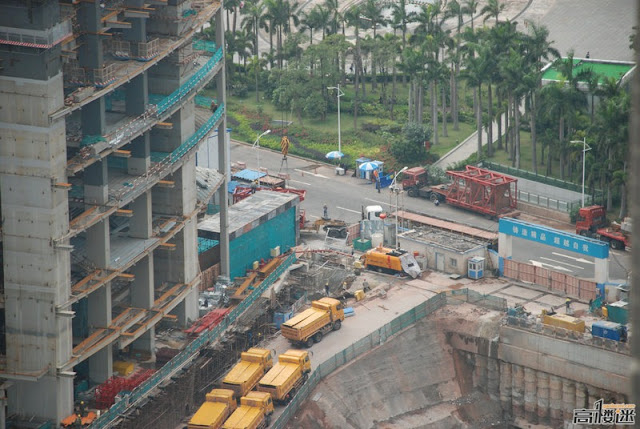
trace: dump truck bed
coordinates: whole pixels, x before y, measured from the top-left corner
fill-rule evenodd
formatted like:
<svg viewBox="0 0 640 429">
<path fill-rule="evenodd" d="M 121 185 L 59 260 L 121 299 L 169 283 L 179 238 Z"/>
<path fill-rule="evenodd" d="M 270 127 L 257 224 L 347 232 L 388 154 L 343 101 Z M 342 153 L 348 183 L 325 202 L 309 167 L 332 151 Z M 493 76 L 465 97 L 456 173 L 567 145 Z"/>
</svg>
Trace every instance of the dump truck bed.
<svg viewBox="0 0 640 429">
<path fill-rule="evenodd" d="M 237 397 L 243 396 L 246 393 L 243 385 L 247 385 L 245 390 L 250 390 L 264 373 L 264 369 L 262 363 L 250 362 L 242 360 L 236 364 L 224 378 L 221 385 L 235 391 Z"/>
<path fill-rule="evenodd" d="M 312 307 L 295 316 L 282 324 L 281 331 L 284 337 L 296 341 L 302 341 L 330 322 L 330 316 L 328 311 L 315 308 Z"/>
<path fill-rule="evenodd" d="M 253 429 L 258 426 L 264 417 L 264 414 L 261 408 L 257 407 L 245 406 L 244 405 L 237 408 L 234 412 L 225 422 L 223 426 L 224 429 Z"/>
<path fill-rule="evenodd" d="M 270 385 L 277 386 L 283 385 L 295 374 L 299 371 L 299 365 L 287 363 L 283 364 L 282 363 L 278 363 L 260 380 L 260 384 Z"/>
<path fill-rule="evenodd" d="M 221 427 L 221 426 L 228 414 L 229 405 L 218 402 L 204 402 L 188 423 L 188 429 L 212 429 Z"/>
</svg>

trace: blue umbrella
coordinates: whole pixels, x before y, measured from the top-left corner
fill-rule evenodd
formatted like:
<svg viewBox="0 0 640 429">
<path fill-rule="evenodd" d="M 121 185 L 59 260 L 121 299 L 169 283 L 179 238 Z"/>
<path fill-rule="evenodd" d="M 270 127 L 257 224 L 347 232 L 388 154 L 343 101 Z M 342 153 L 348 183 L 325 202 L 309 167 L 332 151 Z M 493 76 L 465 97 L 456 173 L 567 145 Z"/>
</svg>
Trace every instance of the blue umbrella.
<svg viewBox="0 0 640 429">
<path fill-rule="evenodd" d="M 338 151 L 332 151 L 328 153 L 327 153 L 325 157 L 330 160 L 339 159 L 343 157 L 344 155 L 342 152 Z"/>
<path fill-rule="evenodd" d="M 371 161 L 372 162 L 368 162 L 362 163 L 359 167 L 359 169 L 365 171 L 371 171 L 376 170 L 379 168 L 379 164 Z"/>
</svg>

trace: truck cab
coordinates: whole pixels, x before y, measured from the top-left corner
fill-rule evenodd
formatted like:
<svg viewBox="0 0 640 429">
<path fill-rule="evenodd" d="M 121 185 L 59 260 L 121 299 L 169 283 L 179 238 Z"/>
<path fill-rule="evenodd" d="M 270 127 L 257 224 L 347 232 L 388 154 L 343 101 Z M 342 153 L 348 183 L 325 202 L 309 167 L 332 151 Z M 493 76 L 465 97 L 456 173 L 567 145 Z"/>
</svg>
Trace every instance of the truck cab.
<svg viewBox="0 0 640 429">
<path fill-rule="evenodd" d="M 272 352 L 266 349 L 252 347 L 245 352 L 241 353 L 241 359 L 250 362 L 254 362 L 262 364 L 266 370 L 270 369 L 273 365 Z"/>
<path fill-rule="evenodd" d="M 383 212 L 383 210 L 382 206 L 378 205 L 372 205 L 366 207 L 363 214 L 364 215 L 364 219 L 371 220 L 380 220 L 380 216 Z"/>
<path fill-rule="evenodd" d="M 606 211 L 603 206 L 587 206 L 579 209 L 578 215 L 576 221 L 576 233 L 585 236 L 592 236 L 598 229 L 606 227 L 607 224 Z"/>
<path fill-rule="evenodd" d="M 414 188 L 421 188 L 428 184 L 428 175 L 426 170 L 422 167 L 414 167 L 407 170 L 403 173 L 402 188 L 404 190 L 408 190 Z"/>
<path fill-rule="evenodd" d="M 289 349 L 283 354 L 279 356 L 279 361 L 282 362 L 297 363 L 302 369 L 302 373 L 309 373 L 311 370 L 311 365 L 309 356 L 309 352 L 302 350 L 293 349 Z"/>
<path fill-rule="evenodd" d="M 269 393 L 256 391 L 252 391 L 245 396 L 241 398 L 241 406 L 243 405 L 262 409 L 265 416 L 273 413 L 274 409 L 272 398 Z"/>
</svg>

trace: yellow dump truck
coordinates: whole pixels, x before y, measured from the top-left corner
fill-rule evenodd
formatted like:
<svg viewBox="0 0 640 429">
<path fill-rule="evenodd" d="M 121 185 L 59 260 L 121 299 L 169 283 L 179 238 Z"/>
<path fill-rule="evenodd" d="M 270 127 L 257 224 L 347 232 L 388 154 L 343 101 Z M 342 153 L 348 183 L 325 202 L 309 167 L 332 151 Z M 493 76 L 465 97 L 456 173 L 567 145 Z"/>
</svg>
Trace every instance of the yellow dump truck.
<svg viewBox="0 0 640 429">
<path fill-rule="evenodd" d="M 417 277 L 421 274 L 421 270 L 414 256 L 404 250 L 398 249 L 392 249 L 379 246 L 369 250 L 364 254 L 360 258 L 365 267 L 371 270 L 393 274 L 402 273 L 407 273 L 413 278 Z"/>
<path fill-rule="evenodd" d="M 321 341 L 324 335 L 332 330 L 339 330 L 344 319 L 344 311 L 341 301 L 331 298 L 326 297 L 316 301 L 313 301 L 310 308 L 293 317 L 281 325 L 281 329 L 282 335 L 294 344 L 300 344 L 310 348 L 314 343 Z"/>
<path fill-rule="evenodd" d="M 264 375 L 258 384 L 257 390 L 263 392 L 269 393 L 273 398 L 274 402 L 283 403 L 287 403 L 294 397 L 296 392 L 299 388 L 308 378 L 308 374 L 311 370 L 311 366 L 308 351 L 290 349 L 286 352 L 278 356 L 278 361 L 271 370 Z"/>
<path fill-rule="evenodd" d="M 217 429 L 221 428 L 223 423 L 237 407 L 237 403 L 233 396 L 234 392 L 227 389 L 214 389 L 206 395 L 206 400 L 189 421 L 187 427 L 189 429 Z"/>
<path fill-rule="evenodd" d="M 245 395 L 253 389 L 265 372 L 272 368 L 273 364 L 272 356 L 269 350 L 258 348 L 251 348 L 245 352 L 241 353 L 240 361 L 234 366 L 224 378 L 222 382 L 222 388 L 229 389 L 235 393 L 236 398 L 240 398 Z"/>
<path fill-rule="evenodd" d="M 272 398 L 268 393 L 252 391 L 241 398 L 241 404 L 225 422 L 222 427 L 224 429 L 262 429 L 267 427 L 270 423 L 271 416 L 274 410 Z"/>
</svg>

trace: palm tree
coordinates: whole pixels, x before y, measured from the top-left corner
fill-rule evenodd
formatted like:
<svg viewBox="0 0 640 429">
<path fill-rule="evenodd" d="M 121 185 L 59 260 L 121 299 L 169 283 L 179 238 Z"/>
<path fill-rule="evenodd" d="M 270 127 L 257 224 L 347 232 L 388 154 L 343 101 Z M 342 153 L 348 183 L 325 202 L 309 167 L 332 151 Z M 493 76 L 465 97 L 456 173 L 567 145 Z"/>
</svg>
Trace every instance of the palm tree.
<svg viewBox="0 0 640 429">
<path fill-rule="evenodd" d="M 449 55 L 452 63 L 451 81 L 450 85 L 451 97 L 451 110 L 454 130 L 459 130 L 458 105 L 458 80 L 460 73 L 460 50 L 461 32 L 465 10 L 457 0 L 453 0 L 447 4 L 447 16 L 453 17 L 457 18 L 456 26 L 455 47 L 455 52 Z"/>
<path fill-rule="evenodd" d="M 318 19 L 316 6 L 307 12 L 302 12 L 302 18 L 300 22 L 300 30 L 304 33 L 308 28 L 310 36 L 309 38 L 310 40 L 310 44 L 313 44 L 313 32 L 314 28 L 317 28 L 318 24 Z"/>
<path fill-rule="evenodd" d="M 340 11 L 340 5 L 338 0 L 325 0 L 324 7 L 328 12 L 330 17 L 329 24 L 330 29 L 329 32 L 331 34 L 337 34 L 340 24 L 343 19 L 342 15 Z"/>
<path fill-rule="evenodd" d="M 487 59 L 491 54 L 487 46 L 481 45 L 476 46 L 478 51 L 476 57 L 474 48 L 467 50 L 466 62 L 465 60 L 466 68 L 460 73 L 466 78 L 468 83 L 477 89 L 474 95 L 478 99 L 474 102 L 475 108 L 477 131 L 477 160 L 480 161 L 482 154 L 482 91 L 482 85 L 486 80 L 488 72 L 488 64 Z"/>
<path fill-rule="evenodd" d="M 530 87 L 529 98 L 530 121 L 532 148 L 532 170 L 537 174 L 537 110 L 539 94 L 542 87 L 542 71 L 543 63 L 551 58 L 559 58 L 560 54 L 556 49 L 552 47 L 552 42 L 548 40 L 549 32 L 547 28 L 528 21 L 527 23 L 528 33 L 523 39 L 524 47 L 527 57 L 527 61 L 529 65 L 529 76 L 535 79 L 535 87 Z"/>
<path fill-rule="evenodd" d="M 353 56 L 355 64 L 354 89 L 353 109 L 354 113 L 354 129 L 357 129 L 358 102 L 359 90 L 359 79 L 360 71 L 362 66 L 361 62 L 360 39 L 359 31 L 362 26 L 361 12 L 360 5 L 357 4 L 350 7 L 345 14 L 345 21 L 354 28 L 355 44 L 353 51 Z"/>
<path fill-rule="evenodd" d="M 252 0 L 254 1 L 247 2 L 242 10 L 244 17 L 241 24 L 245 31 L 252 32 L 254 37 L 253 50 L 254 59 L 252 61 L 253 64 L 259 64 L 259 29 L 266 26 L 265 8 L 264 3 L 260 0 Z M 260 67 L 254 67 L 255 73 L 256 103 L 259 103 L 259 73 Z"/>
<path fill-rule="evenodd" d="M 394 28 L 400 28 L 402 32 L 402 51 L 406 50 L 407 40 L 407 25 L 412 22 L 415 16 L 415 12 L 407 12 L 406 5 L 406 0 L 399 0 L 396 2 L 391 3 L 392 21 Z M 403 74 L 402 78 L 403 86 L 406 85 L 406 76 Z"/>
<path fill-rule="evenodd" d="M 385 6 L 383 6 L 376 0 L 366 0 L 363 6 L 362 11 L 363 16 L 368 20 L 373 30 L 373 38 L 375 41 L 377 34 L 377 25 L 386 25 L 386 20 L 384 16 L 384 12 Z M 376 63 L 375 54 L 374 55 L 375 49 L 373 49 L 371 54 L 372 74 L 372 90 L 375 91 L 377 87 L 375 61 Z"/>
<path fill-rule="evenodd" d="M 471 30 L 474 31 L 474 20 L 479 4 L 478 0 L 465 0 L 464 7 L 463 9 L 465 14 L 469 14 L 471 19 Z"/>
<path fill-rule="evenodd" d="M 505 9 L 505 5 L 500 3 L 499 0 L 488 0 L 488 3 L 481 9 L 480 14 L 483 15 L 487 14 L 484 19 L 485 22 L 492 17 L 496 17 L 495 18 L 496 25 L 498 22 L 499 14 Z"/>
<path fill-rule="evenodd" d="M 317 4 L 314 8 L 315 10 L 317 7 L 317 19 L 318 27 L 322 32 L 322 40 L 324 40 L 326 36 L 331 30 L 331 11 L 328 9 Z"/>
</svg>

